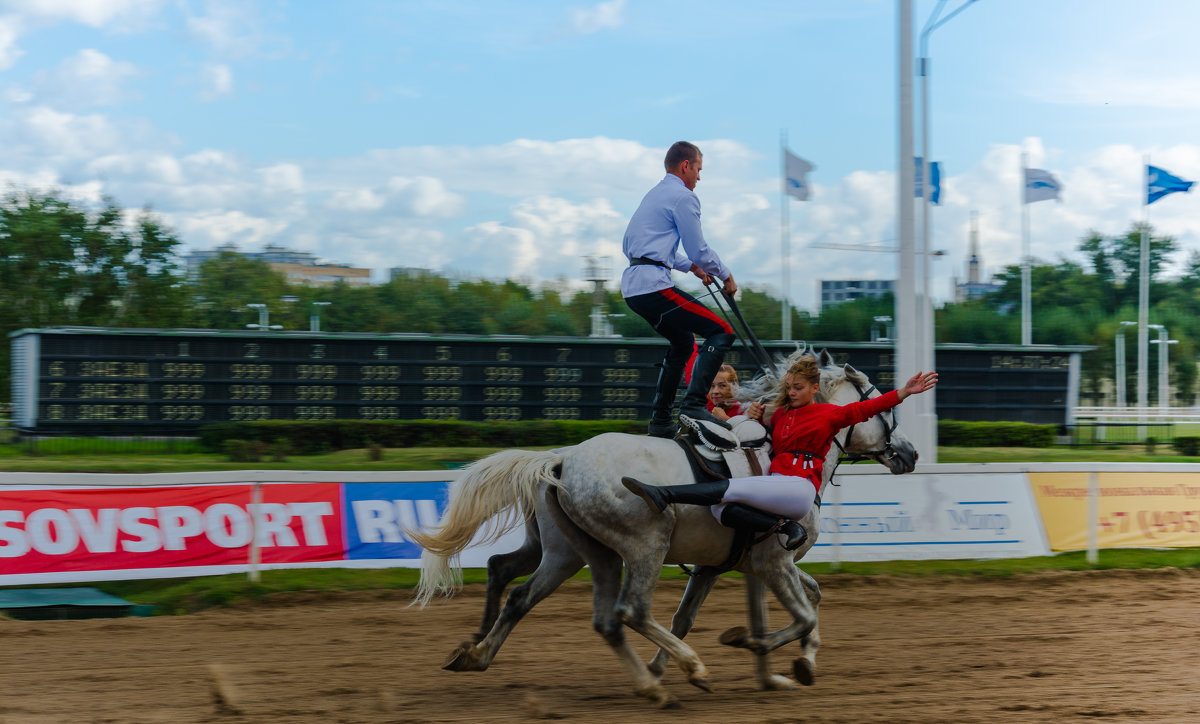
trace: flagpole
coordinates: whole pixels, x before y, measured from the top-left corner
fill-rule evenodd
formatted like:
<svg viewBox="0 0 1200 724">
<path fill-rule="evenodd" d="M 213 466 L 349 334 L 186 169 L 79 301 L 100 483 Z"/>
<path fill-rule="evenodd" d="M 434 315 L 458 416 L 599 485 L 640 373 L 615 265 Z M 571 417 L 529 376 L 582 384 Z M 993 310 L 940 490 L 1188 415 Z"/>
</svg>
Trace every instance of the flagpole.
<svg viewBox="0 0 1200 724">
<path fill-rule="evenodd" d="M 782 130 L 780 143 L 781 183 L 781 256 L 782 289 L 781 298 L 782 313 L 781 328 L 781 340 L 792 340 L 791 317 L 791 310 L 789 301 L 790 291 L 790 234 L 789 201 L 787 193 L 787 177 L 786 160 L 787 138 L 786 130 Z"/>
<path fill-rule="evenodd" d="M 1144 186 L 1142 224 L 1139 247 L 1139 274 L 1138 347 L 1137 402 L 1139 410 L 1139 422 L 1144 422 L 1144 416 L 1148 401 L 1147 378 L 1148 344 L 1149 276 L 1149 244 L 1146 229 L 1148 222 L 1149 176 L 1149 154 L 1144 155 L 1143 173 L 1145 180 Z M 1139 428 L 1139 434 L 1143 432 L 1144 428 Z"/>
<path fill-rule="evenodd" d="M 1026 198 L 1027 174 L 1027 153 L 1023 150 L 1021 154 L 1021 176 L 1022 242 L 1021 281 L 1021 345 L 1028 346 L 1032 344 L 1031 315 L 1031 269 L 1030 252 L 1029 205 Z"/>
</svg>

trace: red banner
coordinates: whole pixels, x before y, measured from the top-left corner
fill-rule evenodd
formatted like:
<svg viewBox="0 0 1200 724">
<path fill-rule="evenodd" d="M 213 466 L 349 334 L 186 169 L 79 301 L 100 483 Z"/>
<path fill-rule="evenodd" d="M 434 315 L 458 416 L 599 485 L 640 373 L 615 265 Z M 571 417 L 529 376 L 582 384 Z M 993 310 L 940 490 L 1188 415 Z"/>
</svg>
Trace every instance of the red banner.
<svg viewBox="0 0 1200 724">
<path fill-rule="evenodd" d="M 345 552 L 339 484 L 280 484 L 262 484 L 262 502 L 252 504 L 250 484 L 140 488 L 0 490 L 0 567 L 5 574 L 233 565 L 246 564 L 255 529 L 262 563 L 338 560 Z"/>
</svg>

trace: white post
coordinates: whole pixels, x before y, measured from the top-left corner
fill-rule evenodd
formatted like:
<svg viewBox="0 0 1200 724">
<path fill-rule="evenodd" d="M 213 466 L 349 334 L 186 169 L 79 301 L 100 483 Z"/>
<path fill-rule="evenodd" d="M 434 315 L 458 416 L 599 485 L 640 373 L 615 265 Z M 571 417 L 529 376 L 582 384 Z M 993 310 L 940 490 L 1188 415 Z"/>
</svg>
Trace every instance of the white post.
<svg viewBox="0 0 1200 724">
<path fill-rule="evenodd" d="M 916 271 L 913 166 L 913 100 L 912 87 L 913 67 L 912 0 L 898 0 L 898 51 L 899 158 L 897 168 L 899 264 L 894 313 L 896 325 L 894 384 L 899 385 L 923 366 L 924 356 L 920 343 L 922 320 L 920 293 L 916 286 Z M 933 418 L 927 413 L 930 394 L 913 397 L 911 407 L 901 411 L 905 431 L 919 452 L 922 462 L 937 463 L 936 426 L 931 424 Z"/>
<path fill-rule="evenodd" d="M 1087 548 L 1086 559 L 1089 565 L 1096 565 L 1098 561 L 1098 529 L 1099 519 L 1098 508 L 1099 496 L 1098 475 L 1095 471 L 1088 473 L 1087 523 Z"/>
<path fill-rule="evenodd" d="M 1115 394 L 1116 398 L 1115 403 L 1116 407 L 1122 408 L 1126 406 L 1126 368 L 1124 342 L 1124 329 L 1120 328 L 1115 337 L 1115 369 L 1114 374 Z"/>
<path fill-rule="evenodd" d="M 258 583 L 260 579 L 261 550 L 259 538 L 260 524 L 259 526 L 262 504 L 262 485 L 259 481 L 252 484 L 251 493 L 250 514 L 251 528 L 251 539 L 249 553 L 249 562 L 248 578 L 253 583 Z"/>
<path fill-rule="evenodd" d="M 1029 205 L 1025 200 L 1025 184 L 1024 180 L 1027 166 L 1027 153 L 1022 150 L 1021 159 L 1021 169 L 1020 198 L 1022 226 L 1021 292 L 1021 344 L 1025 346 L 1032 345 L 1031 304 L 1031 262 L 1029 220 Z"/>
<path fill-rule="evenodd" d="M 787 192 L 787 166 L 786 158 L 787 140 L 786 131 L 782 131 L 780 159 L 781 167 L 781 266 L 782 282 L 781 299 L 782 305 L 781 340 L 792 340 L 790 293 L 790 204 Z"/>
<path fill-rule="evenodd" d="M 1149 298 L 1149 240 L 1146 231 L 1147 206 L 1143 203 L 1143 221 L 1140 238 L 1139 272 L 1138 349 L 1137 402 L 1139 410 L 1139 422 L 1144 422 L 1144 414 L 1148 404 L 1147 374 L 1148 370 L 1148 320 Z M 1149 166 L 1149 155 L 1144 157 L 1144 168 Z M 1148 177 L 1143 198 L 1147 198 L 1148 190 Z M 1144 428 L 1139 427 L 1139 437 L 1145 434 Z"/>
</svg>

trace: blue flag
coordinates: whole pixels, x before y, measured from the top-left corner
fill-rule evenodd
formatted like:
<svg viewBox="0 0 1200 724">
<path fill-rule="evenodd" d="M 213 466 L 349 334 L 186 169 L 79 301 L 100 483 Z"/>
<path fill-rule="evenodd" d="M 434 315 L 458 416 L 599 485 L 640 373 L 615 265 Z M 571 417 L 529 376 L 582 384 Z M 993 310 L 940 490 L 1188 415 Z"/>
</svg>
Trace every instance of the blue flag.
<svg viewBox="0 0 1200 724">
<path fill-rule="evenodd" d="M 1177 192 L 1189 192 L 1194 182 L 1182 180 L 1160 168 L 1147 165 L 1147 196 L 1146 205 L 1152 204 L 1164 196 Z"/>
<path fill-rule="evenodd" d="M 941 173 L 940 162 L 930 162 L 930 184 L 929 201 L 935 205 L 940 205 L 940 177 Z M 923 179 L 923 161 L 922 157 L 914 157 L 915 170 L 914 175 L 914 198 L 924 198 Z"/>
</svg>

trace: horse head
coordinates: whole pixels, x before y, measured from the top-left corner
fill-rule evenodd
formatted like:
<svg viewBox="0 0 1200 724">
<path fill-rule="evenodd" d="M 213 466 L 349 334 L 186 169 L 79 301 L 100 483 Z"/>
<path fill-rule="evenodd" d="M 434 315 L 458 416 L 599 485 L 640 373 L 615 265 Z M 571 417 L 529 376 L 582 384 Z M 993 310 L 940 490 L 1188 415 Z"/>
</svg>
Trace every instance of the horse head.
<svg viewBox="0 0 1200 724">
<path fill-rule="evenodd" d="M 873 459 L 885 466 L 894 474 L 913 472 L 918 456 L 915 447 L 897 428 L 895 409 L 876 415 L 868 422 L 848 427 L 842 444 L 844 452 L 865 459 Z M 817 396 L 819 401 L 842 405 L 876 397 L 881 394 L 869 380 L 867 376 L 850 365 L 837 366 L 828 351 L 822 349 L 817 358 L 821 374 L 820 391 Z"/>
</svg>

